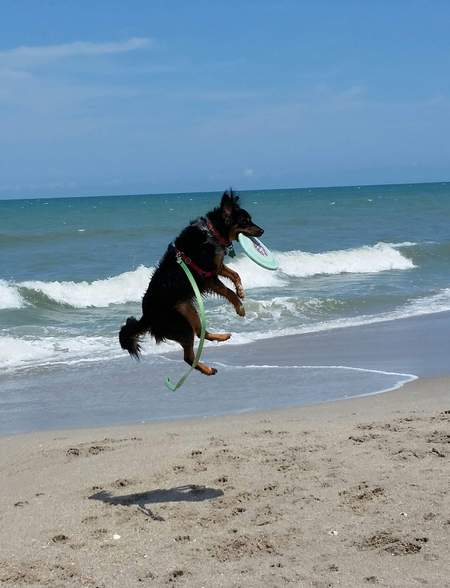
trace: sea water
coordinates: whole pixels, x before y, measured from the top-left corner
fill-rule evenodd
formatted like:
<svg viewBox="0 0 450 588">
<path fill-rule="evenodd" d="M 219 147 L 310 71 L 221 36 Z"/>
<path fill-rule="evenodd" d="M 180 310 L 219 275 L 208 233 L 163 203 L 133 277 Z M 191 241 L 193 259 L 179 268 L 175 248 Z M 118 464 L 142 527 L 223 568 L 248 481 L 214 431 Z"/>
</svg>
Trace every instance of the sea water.
<svg viewBox="0 0 450 588">
<path fill-rule="evenodd" d="M 111 197 L 5 200 L 0 203 L 0 411 L 29 389 L 23 382 L 33 383 L 33 401 L 15 408 L 15 413 L 48 400 L 47 392 L 53 385 L 55 397 L 67 390 L 67 374 L 73 374 L 74 380 L 90 382 L 94 364 L 98 387 L 104 379 L 112 390 L 111 373 L 136 375 L 138 387 L 140 368 L 159 398 L 150 411 L 158 417 L 171 417 L 175 409 L 165 410 L 163 374 L 172 360 L 182 374 L 176 345 L 168 342 L 157 347 L 149 337 L 144 344 L 145 369 L 135 365 L 119 347 L 117 333 L 127 316 L 140 316 L 140 302 L 154 268 L 169 243 L 191 219 L 203 214 L 219 203 L 220 193 L 190 193 Z M 210 331 L 231 331 L 232 339 L 223 347 L 251 345 L 258 340 L 339 329 L 442 312 L 450 309 L 450 183 L 249 191 L 241 193 L 242 204 L 265 231 L 263 239 L 279 260 L 279 269 L 273 273 L 258 266 L 240 252 L 228 264 L 240 273 L 246 292 L 246 318 L 239 317 L 225 300 L 212 298 L 205 303 Z M 346 372 L 348 377 L 334 397 L 344 396 L 344 389 L 371 392 L 395 385 L 400 376 L 376 376 L 367 371 L 364 386 L 354 373 Z M 191 392 L 194 407 L 204 386 L 213 392 L 238 377 L 238 367 L 226 366 L 214 378 L 196 377 Z M 326 388 L 343 377 L 324 368 L 323 372 L 304 372 L 301 378 L 308 390 L 321 388 L 320 399 L 326 399 Z M 248 403 L 223 407 L 217 396 L 208 397 L 205 414 L 259 407 L 255 399 L 255 387 Z M 287 389 L 291 388 L 299 373 L 283 374 Z M 266 369 L 264 378 L 267 382 L 275 372 Z M 83 388 L 77 392 L 82 411 Z M 196 408 L 187 413 L 202 414 Z"/>
</svg>

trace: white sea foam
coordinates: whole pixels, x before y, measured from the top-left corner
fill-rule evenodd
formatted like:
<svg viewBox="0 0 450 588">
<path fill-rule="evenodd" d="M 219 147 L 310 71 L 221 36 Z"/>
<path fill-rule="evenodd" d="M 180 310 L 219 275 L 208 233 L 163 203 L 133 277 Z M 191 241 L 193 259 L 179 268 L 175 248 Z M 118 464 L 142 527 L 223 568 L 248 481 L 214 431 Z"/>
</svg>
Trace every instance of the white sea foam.
<svg viewBox="0 0 450 588">
<path fill-rule="evenodd" d="M 445 288 L 433 295 L 415 299 L 408 302 L 403 311 L 409 316 L 413 315 L 415 316 L 420 315 L 433 314 L 450 310 L 450 288 Z"/>
<path fill-rule="evenodd" d="M 23 299 L 17 289 L 17 287 L 11 284 L 4 280 L 0 280 L 0 310 L 7 309 L 16 309 L 21 308 L 26 305 Z"/>
<path fill-rule="evenodd" d="M 396 244 L 390 243 L 378 243 L 373 246 L 364 246 L 354 249 L 330 251 L 322 253 L 312 253 L 300 251 L 274 252 L 279 264 L 279 270 L 275 272 L 270 272 L 253 263 L 249 258 L 242 256 L 228 264 L 241 275 L 244 285 L 247 289 L 252 288 L 264 287 L 269 288 L 280 287 L 286 284 L 286 277 L 310 277 L 318 275 L 333 275 L 347 273 L 375 273 L 392 270 L 407 270 L 415 267 L 411 259 L 399 252 L 397 248 L 415 245 L 410 242 Z"/>
<path fill-rule="evenodd" d="M 385 244 L 395 248 L 412 247 L 417 245 L 417 243 L 416 242 L 406 241 L 405 242 L 393 243 L 387 243 Z M 425 241 L 424 243 L 428 244 L 433 243 L 432 241 Z"/>
<path fill-rule="evenodd" d="M 227 261 L 227 265 L 239 273 L 240 275 L 245 289 L 265 287 L 263 288 L 276 288 L 284 286 L 286 283 L 286 279 L 282 277 L 279 271 L 269 271 L 259 266 L 247 257 L 243 255 L 230 262 Z"/>
<path fill-rule="evenodd" d="M 247 344 L 258 340 L 284 336 L 304 334 L 344 328 L 355 327 L 433 314 L 450 311 L 450 288 L 446 288 L 433 295 L 420 298 L 410 301 L 395 310 L 374 315 L 362 315 L 315 322 L 305 325 L 301 325 L 283 328 L 260 331 L 256 330 L 243 333 L 238 333 L 234 334 L 230 342 L 232 344 Z"/>
<path fill-rule="evenodd" d="M 114 359 L 127 356 L 119 347 L 117 336 L 86 336 L 82 335 L 70 337 L 58 336 L 36 337 L 29 337 L 25 339 L 8 335 L 0 336 L 0 369 L 30 368 L 39 366 L 63 364 L 68 365 L 83 362 L 95 362 Z M 172 343 L 164 343 L 157 346 L 148 336 L 144 343 L 144 355 L 156 355 L 176 349 L 178 344 Z"/>
<path fill-rule="evenodd" d="M 104 307 L 114 304 L 122 304 L 128 302 L 136 302 L 140 300 L 148 285 L 153 269 L 140 265 L 136 270 L 123 273 L 116 276 L 91 282 L 58 282 L 28 281 L 20 283 L 19 286 L 40 292 L 56 302 L 69 305 L 77 308 L 98 307 Z"/>
<path fill-rule="evenodd" d="M 24 339 L 7 335 L 0 337 L 0 368 L 5 369 L 29 368 L 35 366 L 103 361 L 127 356 L 118 346 L 117 336 L 77 336 L 71 337 L 55 336 L 31 338 Z M 450 311 L 450 287 L 433 295 L 413 300 L 393 311 L 374 315 L 363 315 L 355 317 L 321 321 L 279 329 L 275 328 L 261 330 L 262 325 L 253 331 L 243 332 L 234 332 L 231 340 L 224 345 L 241 345 L 264 339 L 360 326 L 441 312 Z M 179 350 L 179 346 L 171 341 L 157 346 L 150 337 L 146 337 L 143 343 L 143 355 L 152 356 Z M 276 316 L 280 309 L 276 307 L 271 323 L 277 324 Z M 288 300 L 286 306 L 283 301 L 278 301 L 279 305 L 287 309 L 292 302 Z M 320 301 L 313 299 L 308 303 L 321 305 Z M 207 348 L 218 344 L 206 342 Z M 270 303 L 268 307 L 270 313 Z"/>
<path fill-rule="evenodd" d="M 25 367 L 32 367 L 38 365 L 52 364 L 60 362 L 69 363 L 73 360 L 90 357 L 113 357 L 113 352 L 117 352 L 117 339 L 110 337 L 88 337 L 84 336 L 72 337 L 59 337 L 55 336 L 31 338 L 24 339 L 11 336 L 1 336 L 0 341 L 0 368 Z"/>
<path fill-rule="evenodd" d="M 300 251 L 292 251 L 275 253 L 281 267 L 275 272 L 264 270 L 242 254 L 228 265 L 240 273 L 245 288 L 279 288 L 285 286 L 289 279 L 304 278 L 319 275 L 333 275 L 347 273 L 374 273 L 392 270 L 407 270 L 415 267 L 413 262 L 396 249 L 406 244 L 395 244 L 379 243 L 373 246 L 365 246 L 353 249 L 332 251 L 321 253 L 311 253 Z M 39 292 L 58 303 L 72 306 L 76 308 L 99 307 L 140 301 L 147 287 L 153 268 L 140 265 L 137 269 L 107 278 L 90 282 L 55 281 L 51 282 L 39 281 L 27 281 L 16 284 L 0 282 L 8 291 L 8 295 L 3 298 L 2 305 L 11 304 L 13 308 L 20 308 L 19 304 L 24 305 L 19 290 L 23 288 Z"/>
<path fill-rule="evenodd" d="M 263 300 L 247 297 L 245 301 L 246 316 L 245 323 L 246 328 L 251 327 L 253 323 L 279 324 L 280 322 L 289 323 L 302 321 L 316 317 L 321 317 L 326 313 L 337 309 L 343 305 L 342 301 L 332 298 L 321 299 L 317 297 L 305 298 L 291 296 L 285 297 L 277 296 L 267 300 Z M 220 328 L 232 329 L 241 323 L 242 319 L 233 313 L 226 302 L 208 309 L 208 316 L 215 329 Z"/>
<path fill-rule="evenodd" d="M 27 340 L 6 336 L 0 337 L 0 368 L 6 368 L 28 363 L 40 363 L 52 356 L 52 350 L 48 346 L 45 341 Z"/>
<path fill-rule="evenodd" d="M 391 244 L 379 243 L 373 246 L 365 246 L 353 249 L 332 251 L 321 253 L 310 253 L 299 251 L 282 252 L 276 255 L 282 272 L 290 276 L 307 277 L 318 275 L 332 275 L 346 273 L 375 273 L 392 270 L 404 270 L 414 268 L 412 260 L 404 256 Z"/>
</svg>

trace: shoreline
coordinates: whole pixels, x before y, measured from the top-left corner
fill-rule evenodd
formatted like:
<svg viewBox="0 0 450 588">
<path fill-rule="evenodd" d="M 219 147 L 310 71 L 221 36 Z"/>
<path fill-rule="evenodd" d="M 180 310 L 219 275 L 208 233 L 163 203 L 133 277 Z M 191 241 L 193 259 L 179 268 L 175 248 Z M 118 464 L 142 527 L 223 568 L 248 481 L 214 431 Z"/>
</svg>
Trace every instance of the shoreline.
<svg viewBox="0 0 450 588">
<path fill-rule="evenodd" d="M 448 384 L 448 390 L 450 395 L 450 376 L 426 378 L 422 378 L 411 374 L 398 374 L 412 377 L 412 379 L 394 386 L 388 389 L 348 397 L 344 397 L 301 405 L 295 405 L 276 408 L 257 410 L 245 410 L 234 413 L 177 417 L 115 424 L 111 425 L 73 427 L 13 433 L 0 435 L 0 442 L 11 439 L 40 437 L 44 438 L 71 434 L 77 437 L 88 434 L 101 436 L 102 431 L 127 431 L 131 429 L 168 428 L 179 426 L 188 428 L 206 425 L 210 423 L 214 426 L 218 423 L 246 419 L 282 418 L 294 412 L 301 412 L 303 417 L 311 415 L 314 419 L 318 413 L 328 409 L 331 414 L 342 416 L 347 415 L 349 419 L 357 414 L 364 416 L 373 415 L 376 407 L 383 411 L 385 403 L 369 406 L 365 401 L 374 398 L 389 396 L 388 404 L 402 407 L 407 398 L 411 402 L 419 402 L 419 409 L 425 410 L 427 401 L 422 398 L 423 390 L 431 386 L 444 389 Z M 353 409 L 357 409 L 363 412 L 355 413 Z"/>
<path fill-rule="evenodd" d="M 27 585 L 125 587 L 140 585 L 165 586 L 252 586 L 288 584 L 306 586 L 408 586 L 428 584 L 437 588 L 448 586 L 450 571 L 447 546 L 450 529 L 450 453 L 448 433 L 450 418 L 450 378 L 423 378 L 388 393 L 293 408 L 189 420 L 101 428 L 32 433 L 1 438 L 0 468 L 3 480 L 0 502 L 0 585 L 19 587 Z"/>
<path fill-rule="evenodd" d="M 373 391 L 350 396 L 344 396 L 327 400 L 318 401 L 307 404 L 294 404 L 290 406 L 278 407 L 267 409 L 255 409 L 249 408 L 234 412 L 229 412 L 221 414 L 201 415 L 194 415 L 166 417 L 157 417 L 153 419 L 126 422 L 114 424 L 106 424 L 98 426 L 85 426 L 61 428 L 53 428 L 20 432 L 0 433 L 0 440 L 8 438 L 41 434 L 64 434 L 95 430 L 100 432 L 103 429 L 108 430 L 112 428 L 119 428 L 123 427 L 127 428 L 135 426 L 150 426 L 158 424 L 163 425 L 166 423 L 194 423 L 198 421 L 203 422 L 210 419 L 232 418 L 242 415 L 262 415 L 299 409 L 306 409 L 322 405 L 338 403 L 391 393 L 397 390 L 399 390 L 412 383 L 423 379 L 413 374 L 389 372 L 344 366 L 320 366 L 321 369 L 337 369 L 350 370 L 362 372 L 372 372 L 404 377 L 409 379 L 401 381 L 388 388 Z M 313 366 L 301 366 L 307 368 Z"/>
<path fill-rule="evenodd" d="M 330 363 L 370 369 L 407 372 L 421 377 L 444 377 L 450 374 L 447 358 L 450 353 L 450 342 L 447 335 L 450 329 L 450 310 L 445 310 L 433 313 L 383 320 L 358 325 L 344 326 L 301 334 L 293 334 L 258 340 L 243 344 L 229 345 L 222 348 L 216 347 L 206 348 L 206 352 L 211 355 L 213 361 L 224 352 L 232 359 L 249 356 L 246 351 L 251 347 L 263 363 L 272 356 L 271 346 L 280 343 L 283 352 L 281 359 L 284 364 L 294 363 L 299 357 L 305 363 L 314 364 L 317 357 L 327 359 Z M 275 358 L 280 359 L 278 353 Z"/>
<path fill-rule="evenodd" d="M 300 406 L 395 389 L 398 384 L 415 376 L 421 378 L 446 376 L 448 371 L 450 312 L 438 314 L 298 336 L 285 337 L 275 340 L 264 340 L 241 346 L 217 346 L 206 349 L 204 360 L 220 369 L 218 375 L 208 378 L 194 372 L 177 394 L 168 392 L 164 385 L 166 375 L 175 378 L 186 370 L 179 353 L 145 358 L 138 365 L 125 356 L 112 363 L 96 363 L 60 367 L 36 372 L 1 376 L 0 431 L 4 435 L 35 430 L 88 428 L 164 420 L 199 417 Z"/>
<path fill-rule="evenodd" d="M 230 366 L 239 373 L 240 369 L 256 370 L 261 373 L 270 372 L 279 369 L 283 371 L 302 372 L 315 370 L 319 373 L 325 371 L 337 373 L 342 372 L 354 373 L 363 377 L 368 376 L 374 376 L 392 379 L 392 383 L 378 389 L 357 393 L 353 392 L 348 394 L 344 390 L 342 394 L 329 398 L 318 399 L 312 396 L 308 401 L 289 401 L 282 403 L 278 397 L 276 405 L 257 407 L 245 404 L 242 408 L 218 408 L 208 413 L 194 412 L 189 413 L 186 409 L 177 414 L 163 414 L 159 416 L 149 417 L 147 413 L 141 413 L 140 417 L 133 418 L 128 421 L 121 419 L 111 422 L 112 416 L 105 422 L 86 424 L 86 415 L 81 424 L 63 427 L 53 426 L 50 420 L 45 428 L 41 427 L 22 431 L 0 431 L 0 439 L 10 436 L 31 435 L 35 433 L 54 433 L 60 431 L 72 431 L 98 429 L 114 427 L 123 427 L 181 422 L 237 416 L 241 414 L 254 414 L 310 407 L 347 400 L 391 393 L 418 379 L 416 375 L 403 373 L 369 369 L 347 366 L 281 366 L 277 367 L 267 366 Z M 176 396 L 164 389 L 162 393 L 166 400 L 172 403 L 172 407 L 175 412 L 179 404 L 183 402 L 184 407 L 188 406 L 190 401 L 189 396 Z M 197 402 L 197 411 L 203 410 Z M 258 402 L 258 393 L 253 399 Z M 379 386 L 385 385 L 381 379 Z M 295 387 L 295 382 L 291 382 L 291 387 Z M 169 410 L 170 404 L 165 409 Z M 100 418 L 100 422 L 106 420 Z M 333 379 L 331 374 L 329 379 Z M 82 409 L 80 414 L 84 414 Z"/>
</svg>

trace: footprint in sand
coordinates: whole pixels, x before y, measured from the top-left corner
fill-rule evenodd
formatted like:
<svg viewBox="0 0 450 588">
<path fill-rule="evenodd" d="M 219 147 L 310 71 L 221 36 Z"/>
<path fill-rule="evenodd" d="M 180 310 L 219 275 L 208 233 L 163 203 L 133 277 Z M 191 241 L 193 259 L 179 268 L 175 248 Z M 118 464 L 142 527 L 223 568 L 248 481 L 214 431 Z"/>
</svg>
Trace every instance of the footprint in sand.
<svg viewBox="0 0 450 588">
<path fill-rule="evenodd" d="M 98 539 L 104 539 L 107 534 L 108 534 L 108 530 L 105 528 L 97 528 L 92 531 L 91 534 L 92 537 Z"/>
<path fill-rule="evenodd" d="M 402 448 L 396 451 L 391 452 L 391 456 L 396 459 L 407 461 L 418 459 L 423 459 L 426 455 L 424 451 L 416 449 Z"/>
<path fill-rule="evenodd" d="M 346 490 L 343 490 L 339 492 L 343 505 L 349 506 L 353 510 L 357 512 L 366 509 L 368 505 L 374 501 L 385 497 L 385 491 L 383 487 L 377 486 L 370 487 L 367 482 L 364 481 L 356 486 Z"/>
<path fill-rule="evenodd" d="M 106 451 L 112 451 L 114 448 L 104 445 L 91 445 L 89 446 L 71 447 L 67 449 L 65 453 L 67 457 L 71 458 L 78 457 L 87 457 L 97 455 L 102 453 Z"/>
<path fill-rule="evenodd" d="M 357 444 L 361 444 L 372 440 L 377 439 L 381 436 L 380 435 L 375 433 L 369 433 L 371 434 L 357 435 L 353 435 L 349 436 L 349 440 L 350 440 Z"/>
<path fill-rule="evenodd" d="M 198 461 L 193 465 L 192 470 L 195 472 L 203 472 L 208 470 L 206 463 Z"/>
<path fill-rule="evenodd" d="M 142 441 L 142 438 L 136 437 L 125 438 L 105 438 L 100 441 L 94 441 L 82 443 L 77 446 L 73 446 L 66 449 L 65 453 L 67 457 L 86 457 L 100 454 L 106 451 L 112 451 L 117 448 L 113 445 L 120 445 L 123 447 L 138 442 Z"/>
<path fill-rule="evenodd" d="M 275 554 L 276 552 L 274 546 L 266 536 L 251 537 L 246 535 L 244 535 L 227 542 L 221 542 L 220 544 L 212 545 L 207 548 L 213 558 L 219 561 L 224 562 L 241 559 L 245 557 L 252 557 L 256 555 L 267 554 Z"/>
<path fill-rule="evenodd" d="M 73 565 L 67 566 L 60 564 L 49 565 L 45 563 L 36 561 L 37 562 L 15 562 L 13 565 L 8 562 L 0 562 L 0 583 L 6 582 L 8 586 L 39 586 L 43 585 L 50 586 L 64 586 L 68 585 L 87 586 L 92 584 L 91 579 L 83 576 Z"/>
<path fill-rule="evenodd" d="M 373 576 L 368 576 L 364 578 L 364 581 L 369 584 L 375 584 L 380 583 L 380 579 L 376 576 L 372 575 Z"/>
<path fill-rule="evenodd" d="M 359 544 L 360 549 L 379 549 L 391 555 L 397 556 L 415 554 L 422 550 L 422 544 L 429 540 L 425 537 L 413 539 L 415 540 L 403 539 L 388 532 L 384 531 L 366 538 Z"/>
<path fill-rule="evenodd" d="M 54 543 L 65 543 L 70 539 L 64 534 L 57 534 L 51 538 L 51 541 Z"/>
<path fill-rule="evenodd" d="M 440 431 L 436 430 L 425 440 L 429 443 L 435 443 L 450 444 L 450 434 L 444 431 Z"/>
<path fill-rule="evenodd" d="M 191 541 L 191 539 L 189 535 L 180 535 L 174 538 L 174 540 L 175 542 L 180 543 L 186 543 Z"/>
<path fill-rule="evenodd" d="M 167 583 L 173 583 L 179 580 L 187 575 L 187 573 L 185 571 L 181 570 L 177 569 L 179 570 L 174 570 L 169 576 L 167 581 L 169 582 Z"/>
<path fill-rule="evenodd" d="M 15 503 L 14 504 L 15 507 L 22 507 L 29 504 L 30 503 L 26 500 L 20 500 L 22 501 L 18 501 Z"/>
<path fill-rule="evenodd" d="M 117 488 L 122 488 L 127 487 L 133 485 L 133 482 L 127 479 L 123 478 L 122 478 L 114 481 L 111 485 L 112 487 Z"/>
</svg>

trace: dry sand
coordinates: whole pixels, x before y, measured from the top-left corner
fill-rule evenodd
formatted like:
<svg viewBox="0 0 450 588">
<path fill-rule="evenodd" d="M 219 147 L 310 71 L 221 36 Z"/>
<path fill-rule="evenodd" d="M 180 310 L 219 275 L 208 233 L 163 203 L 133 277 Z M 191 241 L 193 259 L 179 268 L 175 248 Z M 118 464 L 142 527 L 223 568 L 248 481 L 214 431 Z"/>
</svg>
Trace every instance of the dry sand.
<svg viewBox="0 0 450 588">
<path fill-rule="evenodd" d="M 382 395 L 273 412 L 91 430 L 53 432 L 0 438 L 0 586 L 126 587 L 131 586 L 319 586 L 450 586 L 450 426 L 450 380 L 419 380 L 399 390 Z"/>
</svg>

